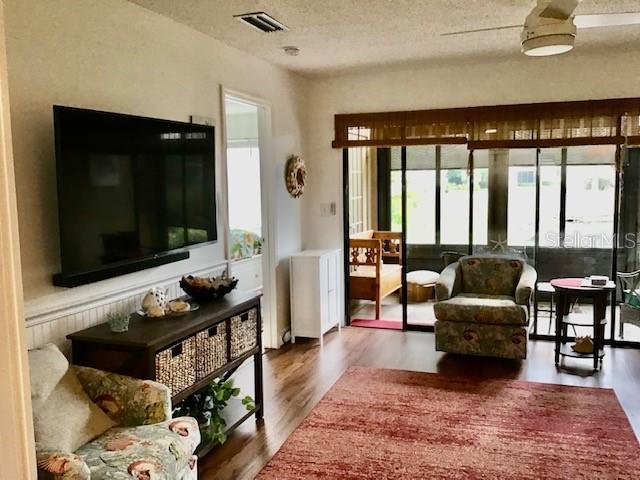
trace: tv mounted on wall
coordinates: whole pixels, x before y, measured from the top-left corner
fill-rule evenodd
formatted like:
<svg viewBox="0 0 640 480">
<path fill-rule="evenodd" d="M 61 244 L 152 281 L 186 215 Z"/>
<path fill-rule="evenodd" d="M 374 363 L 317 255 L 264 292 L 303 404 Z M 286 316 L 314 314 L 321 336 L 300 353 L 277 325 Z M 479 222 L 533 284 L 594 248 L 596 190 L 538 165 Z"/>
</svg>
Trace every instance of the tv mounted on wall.
<svg viewBox="0 0 640 480">
<path fill-rule="evenodd" d="M 61 263 L 61 273 L 54 275 L 54 285 L 72 287 L 188 258 L 190 246 L 217 240 L 215 190 L 214 127 L 60 106 L 53 106 L 56 156 Z"/>
</svg>

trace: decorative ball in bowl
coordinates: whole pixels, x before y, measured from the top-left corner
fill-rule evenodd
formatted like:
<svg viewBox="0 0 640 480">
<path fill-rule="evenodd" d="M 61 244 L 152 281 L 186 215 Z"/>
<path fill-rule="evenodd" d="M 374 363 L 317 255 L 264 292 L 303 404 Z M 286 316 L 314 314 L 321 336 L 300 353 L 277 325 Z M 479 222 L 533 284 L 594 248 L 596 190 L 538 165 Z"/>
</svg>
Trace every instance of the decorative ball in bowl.
<svg viewBox="0 0 640 480">
<path fill-rule="evenodd" d="M 190 296 L 199 302 L 205 302 L 215 300 L 221 298 L 228 293 L 235 289 L 239 280 L 233 277 L 230 278 L 225 275 L 210 278 L 204 277 L 197 277 L 189 275 L 181 278 L 180 283 L 181 288 Z"/>
</svg>

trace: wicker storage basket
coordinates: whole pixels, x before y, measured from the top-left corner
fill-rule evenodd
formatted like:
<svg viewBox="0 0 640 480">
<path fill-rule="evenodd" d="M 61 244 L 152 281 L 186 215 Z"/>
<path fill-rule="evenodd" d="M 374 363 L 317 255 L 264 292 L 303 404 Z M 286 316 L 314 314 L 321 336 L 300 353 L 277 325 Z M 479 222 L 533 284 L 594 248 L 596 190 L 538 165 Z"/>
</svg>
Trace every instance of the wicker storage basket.
<svg viewBox="0 0 640 480">
<path fill-rule="evenodd" d="M 201 380 L 223 366 L 227 363 L 227 334 L 226 322 L 221 322 L 197 334 L 196 337 L 197 348 L 196 346 L 197 356 L 196 362 L 197 368 L 197 381 Z"/>
<path fill-rule="evenodd" d="M 230 321 L 231 329 L 230 344 L 231 360 L 235 359 L 247 352 L 256 347 L 258 342 L 257 335 L 257 309 L 253 308 L 244 314 L 232 317 Z"/>
<path fill-rule="evenodd" d="M 196 383 L 196 340 L 195 336 L 186 339 L 179 343 L 157 353 L 155 365 L 156 369 L 156 381 L 168 386 L 171 390 L 172 395 L 176 395 Z"/>
</svg>

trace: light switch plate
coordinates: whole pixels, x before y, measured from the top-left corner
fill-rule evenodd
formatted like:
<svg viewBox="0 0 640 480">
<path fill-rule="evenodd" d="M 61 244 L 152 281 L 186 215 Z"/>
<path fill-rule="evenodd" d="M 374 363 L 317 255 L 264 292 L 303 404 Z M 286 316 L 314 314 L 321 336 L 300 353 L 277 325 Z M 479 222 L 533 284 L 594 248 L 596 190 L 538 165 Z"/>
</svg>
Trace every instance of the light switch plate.
<svg viewBox="0 0 640 480">
<path fill-rule="evenodd" d="M 335 216 L 336 214 L 336 203 L 334 202 L 328 202 L 326 203 L 321 203 L 320 206 L 321 217 L 326 217 Z"/>
</svg>

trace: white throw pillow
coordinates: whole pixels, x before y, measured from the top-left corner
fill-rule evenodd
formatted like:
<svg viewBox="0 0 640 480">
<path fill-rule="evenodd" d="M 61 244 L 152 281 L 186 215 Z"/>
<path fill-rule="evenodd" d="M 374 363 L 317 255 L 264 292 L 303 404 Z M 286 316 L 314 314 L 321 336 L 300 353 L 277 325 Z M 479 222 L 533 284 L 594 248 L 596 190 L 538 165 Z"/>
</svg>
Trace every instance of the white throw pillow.
<svg viewBox="0 0 640 480">
<path fill-rule="evenodd" d="M 115 425 L 113 421 L 96 405 L 92 402 L 84 390 L 75 373 L 66 362 L 66 370 L 53 387 L 42 379 L 39 374 L 40 369 L 48 369 L 56 374 L 51 378 L 59 378 L 59 370 L 64 358 L 61 352 L 54 346 L 48 345 L 42 349 L 29 352 L 31 372 L 37 372 L 32 380 L 32 385 L 41 388 L 37 394 L 33 409 L 35 438 L 40 448 L 69 452 L 73 452 L 85 444 L 94 439 Z M 43 395 L 46 391 L 50 391 L 49 395 Z"/>
<path fill-rule="evenodd" d="M 32 407 L 34 411 L 39 410 L 70 367 L 66 358 L 60 351 L 56 345 L 50 343 L 40 348 L 28 351 Z"/>
</svg>

